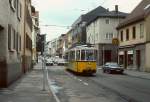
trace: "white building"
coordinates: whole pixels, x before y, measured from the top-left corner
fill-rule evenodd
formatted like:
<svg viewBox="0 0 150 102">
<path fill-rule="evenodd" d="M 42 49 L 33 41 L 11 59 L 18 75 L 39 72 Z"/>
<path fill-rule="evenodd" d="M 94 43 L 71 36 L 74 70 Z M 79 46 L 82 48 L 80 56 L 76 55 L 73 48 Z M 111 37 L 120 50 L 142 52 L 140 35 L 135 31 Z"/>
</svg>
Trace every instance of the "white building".
<svg viewBox="0 0 150 102">
<path fill-rule="evenodd" d="M 114 11 L 108 11 L 100 14 L 93 20 L 87 24 L 86 30 L 87 36 L 87 40 L 86 38 L 87 43 L 94 44 L 98 50 L 98 55 L 97 62 L 98 60 L 98 65 L 101 65 L 105 63 L 110 61 L 114 61 L 116 62 L 118 58 L 117 57 L 117 47 L 116 45 L 112 45 L 112 40 L 113 38 L 117 38 L 117 33 L 118 35 L 116 28 L 120 21 L 125 18 L 127 14 L 126 13 L 118 12 L 118 6 L 116 6 L 116 10 Z"/>
</svg>

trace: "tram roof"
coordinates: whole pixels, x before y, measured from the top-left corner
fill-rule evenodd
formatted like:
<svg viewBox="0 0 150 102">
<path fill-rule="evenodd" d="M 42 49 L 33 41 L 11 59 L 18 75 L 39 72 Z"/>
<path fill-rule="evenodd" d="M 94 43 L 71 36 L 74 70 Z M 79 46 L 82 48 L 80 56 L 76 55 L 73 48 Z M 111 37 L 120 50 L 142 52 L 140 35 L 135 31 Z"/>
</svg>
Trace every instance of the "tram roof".
<svg viewBox="0 0 150 102">
<path fill-rule="evenodd" d="M 70 49 L 71 50 L 95 50 L 97 49 L 93 46 L 83 45 L 79 45 L 81 46 L 77 46 Z"/>
</svg>

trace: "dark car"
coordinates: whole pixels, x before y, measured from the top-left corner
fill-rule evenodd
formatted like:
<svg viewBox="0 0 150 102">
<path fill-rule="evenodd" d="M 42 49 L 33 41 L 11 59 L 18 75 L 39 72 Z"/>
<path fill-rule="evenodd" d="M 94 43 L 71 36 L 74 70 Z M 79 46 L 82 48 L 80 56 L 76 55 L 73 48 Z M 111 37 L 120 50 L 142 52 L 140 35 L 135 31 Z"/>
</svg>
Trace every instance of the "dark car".
<svg viewBox="0 0 150 102">
<path fill-rule="evenodd" d="M 122 74 L 124 70 L 123 67 L 122 67 L 118 64 L 114 62 L 108 62 L 104 65 L 103 66 L 102 68 L 104 73 L 113 73 L 113 72 Z"/>
</svg>

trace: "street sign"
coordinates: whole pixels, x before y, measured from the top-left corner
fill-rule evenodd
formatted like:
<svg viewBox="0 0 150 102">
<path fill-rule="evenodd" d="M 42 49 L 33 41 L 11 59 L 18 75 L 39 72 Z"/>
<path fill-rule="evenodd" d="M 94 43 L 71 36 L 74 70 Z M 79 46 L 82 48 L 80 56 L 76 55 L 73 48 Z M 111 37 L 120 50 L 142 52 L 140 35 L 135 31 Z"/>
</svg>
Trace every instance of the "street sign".
<svg viewBox="0 0 150 102">
<path fill-rule="evenodd" d="M 115 45 L 119 45 L 119 39 L 117 38 L 113 38 L 112 40 L 112 44 Z"/>
</svg>

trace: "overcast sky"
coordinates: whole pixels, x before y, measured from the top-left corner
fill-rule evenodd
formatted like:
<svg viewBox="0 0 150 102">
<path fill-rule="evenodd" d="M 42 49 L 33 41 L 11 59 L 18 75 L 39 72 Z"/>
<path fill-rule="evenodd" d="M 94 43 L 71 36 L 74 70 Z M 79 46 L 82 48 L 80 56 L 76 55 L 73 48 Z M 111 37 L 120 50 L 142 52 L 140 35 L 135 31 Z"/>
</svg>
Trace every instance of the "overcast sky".
<svg viewBox="0 0 150 102">
<path fill-rule="evenodd" d="M 32 4 L 36 7 L 36 10 L 38 10 L 40 14 L 40 21 L 41 33 L 43 34 L 47 34 L 47 41 L 49 41 L 55 38 L 56 38 L 62 34 L 66 34 L 69 29 L 65 26 L 71 26 L 74 21 L 82 14 L 84 14 L 93 9 L 101 5 L 102 6 L 105 8 L 109 8 L 109 10 L 114 10 L 116 4 L 119 5 L 119 10 L 123 12 L 129 13 L 142 1 L 140 0 L 32 0 Z M 43 25 L 55 25 L 53 26 L 48 26 L 50 27 L 42 26 Z"/>
</svg>

